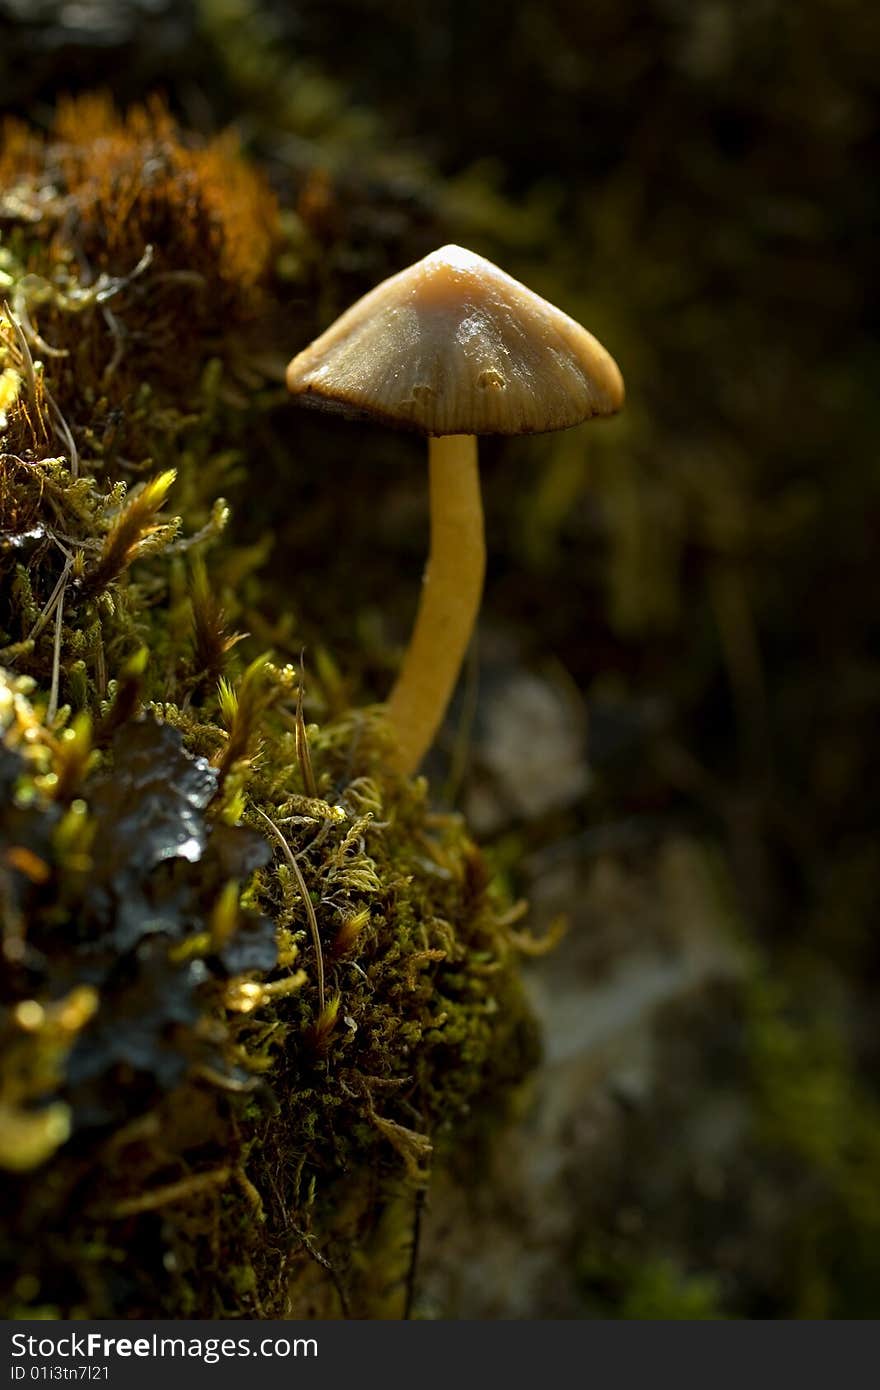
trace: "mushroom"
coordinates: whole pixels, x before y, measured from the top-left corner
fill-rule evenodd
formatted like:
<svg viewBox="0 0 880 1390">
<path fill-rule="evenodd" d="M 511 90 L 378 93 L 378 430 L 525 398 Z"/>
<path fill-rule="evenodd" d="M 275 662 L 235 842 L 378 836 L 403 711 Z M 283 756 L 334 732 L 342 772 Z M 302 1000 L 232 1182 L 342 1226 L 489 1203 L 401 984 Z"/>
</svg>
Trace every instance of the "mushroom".
<svg viewBox="0 0 880 1390">
<path fill-rule="evenodd" d="M 431 744 L 449 703 L 476 621 L 484 579 L 485 552 L 476 437 L 482 434 L 515 435 L 556 430 L 620 410 L 624 397 L 623 379 L 614 360 L 588 331 L 486 259 L 460 247 L 448 244 L 376 286 L 288 364 L 286 385 L 304 403 L 429 435 L 431 528 L 430 553 L 413 634 L 387 707 L 397 739 L 396 765 L 405 775 L 414 773 Z"/>
</svg>

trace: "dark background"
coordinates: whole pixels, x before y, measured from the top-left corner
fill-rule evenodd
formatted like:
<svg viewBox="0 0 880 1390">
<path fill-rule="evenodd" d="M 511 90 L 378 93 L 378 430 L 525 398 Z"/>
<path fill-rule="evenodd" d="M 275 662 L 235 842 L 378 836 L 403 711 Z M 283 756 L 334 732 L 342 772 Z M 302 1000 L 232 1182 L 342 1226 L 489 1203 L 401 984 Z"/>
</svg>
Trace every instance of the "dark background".
<svg viewBox="0 0 880 1390">
<path fill-rule="evenodd" d="M 536 932 L 566 916 L 568 936 L 529 976 L 546 1035 L 546 1060 L 500 1157 L 435 1192 L 424 1245 L 422 1311 L 466 1317 L 876 1316 L 880 1263 L 877 805 L 880 683 L 875 555 L 880 528 L 875 255 L 878 192 L 869 157 L 876 137 L 880 33 L 870 0 L 696 0 L 553 0 L 539 4 L 281 3 L 277 0 L 0 1 L 0 104 L 44 125 L 59 94 L 104 87 L 123 104 L 162 90 L 185 126 L 204 134 L 233 123 L 272 179 L 285 210 L 286 256 L 270 347 L 283 361 L 379 278 L 450 239 L 488 255 L 591 328 L 622 364 L 629 400 L 620 420 L 542 439 L 486 442 L 483 453 L 490 564 L 480 643 L 431 769 L 437 797 L 460 805 L 514 889 L 530 898 Z M 297 413 L 279 393 L 255 426 L 254 448 L 279 481 L 233 499 L 242 536 L 274 535 L 265 575 L 269 611 L 293 610 L 301 637 L 331 654 L 355 698 L 382 698 L 411 621 L 426 544 L 425 466 L 414 439 Z"/>
</svg>

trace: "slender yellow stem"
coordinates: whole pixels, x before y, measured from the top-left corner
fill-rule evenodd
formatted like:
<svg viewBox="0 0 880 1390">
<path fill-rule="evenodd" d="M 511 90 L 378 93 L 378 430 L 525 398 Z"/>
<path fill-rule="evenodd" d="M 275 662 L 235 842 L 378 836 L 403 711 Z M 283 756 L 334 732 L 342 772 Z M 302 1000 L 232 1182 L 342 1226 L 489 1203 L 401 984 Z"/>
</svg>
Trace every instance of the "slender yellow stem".
<svg viewBox="0 0 880 1390">
<path fill-rule="evenodd" d="M 440 726 L 460 672 L 479 609 L 485 569 L 485 545 L 475 436 L 460 435 L 429 438 L 431 525 L 430 555 L 412 637 L 398 678 L 388 701 L 389 717 L 398 737 L 397 768 L 407 774 L 414 774 Z"/>
</svg>

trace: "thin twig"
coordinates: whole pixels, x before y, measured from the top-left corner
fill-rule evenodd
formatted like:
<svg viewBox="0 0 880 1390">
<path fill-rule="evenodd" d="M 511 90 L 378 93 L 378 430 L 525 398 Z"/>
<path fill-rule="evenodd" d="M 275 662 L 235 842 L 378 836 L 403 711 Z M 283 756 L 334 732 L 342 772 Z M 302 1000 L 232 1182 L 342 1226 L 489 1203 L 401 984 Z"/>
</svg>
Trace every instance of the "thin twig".
<svg viewBox="0 0 880 1390">
<path fill-rule="evenodd" d="M 73 306 L 74 313 L 93 304 L 102 305 L 126 288 L 149 268 L 154 258 L 154 249 L 152 244 L 147 244 L 141 257 L 134 269 L 127 276 L 117 277 L 108 276 L 103 271 L 83 298 Z"/>
<path fill-rule="evenodd" d="M 69 452 L 71 477 L 75 479 L 78 475 L 78 451 L 71 431 L 60 409 L 51 393 L 44 383 L 44 395 L 59 427 Z"/>
<path fill-rule="evenodd" d="M 412 1237 L 409 1265 L 407 1274 L 403 1315 L 403 1321 L 411 1319 L 416 1290 L 416 1279 L 420 1247 L 422 1216 L 425 1202 L 426 1190 L 423 1186 L 416 1190 L 414 1203 Z"/>
<path fill-rule="evenodd" d="M 37 420 L 45 436 L 45 426 L 40 412 L 35 368 L 27 338 L 22 326 L 8 302 L 4 301 L 3 309 L 13 329 L 17 341 L 18 353 L 25 374 L 28 398 Z"/>
<path fill-rule="evenodd" d="M 51 357 L 60 358 L 69 356 L 69 350 L 54 348 L 44 340 L 34 327 L 30 318 L 26 300 L 20 285 L 14 297 L 14 307 L 16 315 L 20 321 L 24 332 L 40 354 Z"/>
<path fill-rule="evenodd" d="M 101 307 L 104 319 L 114 339 L 114 350 L 111 358 L 104 370 L 102 381 L 105 386 L 115 373 L 123 358 L 126 345 L 124 332 L 119 320 L 104 303 Z"/>
<path fill-rule="evenodd" d="M 66 563 L 64 568 L 47 602 L 28 635 L 28 640 L 36 640 L 53 613 L 60 594 L 65 586 L 70 563 Z"/>
<path fill-rule="evenodd" d="M 60 549 L 66 554 L 64 546 L 68 546 L 83 550 L 98 551 L 103 550 L 103 541 L 89 538 L 78 538 L 72 537 L 54 528 L 47 528 L 47 534 L 58 544 Z"/>
<path fill-rule="evenodd" d="M 281 831 L 267 814 L 258 807 L 254 807 L 256 811 L 267 824 L 278 841 L 287 860 L 296 878 L 304 903 L 310 926 L 316 957 L 319 1009 L 323 1012 L 325 1005 L 325 982 L 323 957 L 320 937 L 316 914 L 301 870 Z"/>
<path fill-rule="evenodd" d="M 52 675 L 49 700 L 46 717 L 47 723 L 51 723 L 57 712 L 60 675 L 60 664 L 64 599 L 68 574 L 71 563 L 67 562 L 62 576 L 63 586 L 59 593 L 56 608 L 56 622 L 53 655 Z"/>
<path fill-rule="evenodd" d="M 345 1290 L 339 1276 L 330 1261 L 314 1246 L 313 1239 L 310 1235 L 293 1226 L 294 1233 L 299 1239 L 310 1257 L 323 1269 L 328 1273 L 338 1295 L 344 1320 L 349 1320 L 351 1316 L 350 1308 Z"/>
</svg>

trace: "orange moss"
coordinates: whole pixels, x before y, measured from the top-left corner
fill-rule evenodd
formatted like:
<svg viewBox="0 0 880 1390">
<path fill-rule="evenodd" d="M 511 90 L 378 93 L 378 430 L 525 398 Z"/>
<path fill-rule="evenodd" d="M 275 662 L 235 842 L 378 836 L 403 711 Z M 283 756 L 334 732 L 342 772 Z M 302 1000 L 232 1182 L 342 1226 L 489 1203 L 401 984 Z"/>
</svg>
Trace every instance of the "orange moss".
<svg viewBox="0 0 880 1390">
<path fill-rule="evenodd" d="M 277 203 L 264 178 L 241 158 L 237 136 L 229 132 L 202 146 L 185 144 L 165 104 L 157 97 L 120 115 L 107 95 L 90 94 L 60 101 L 51 137 L 65 192 L 75 200 L 88 253 L 112 273 L 126 273 L 137 263 L 147 243 L 158 247 L 165 270 L 203 271 L 207 257 L 211 273 L 234 287 L 251 288 L 265 271 L 275 242 Z"/>
<path fill-rule="evenodd" d="M 220 357 L 232 378 L 246 366 L 248 330 L 260 337 L 271 305 L 266 294 L 280 237 L 276 199 L 263 175 L 244 160 L 234 132 L 203 143 L 182 133 L 159 97 L 120 113 L 106 94 L 88 94 L 60 100 L 49 132 L 36 133 L 15 119 L 0 125 L 0 194 L 11 198 L 9 243 L 20 281 L 8 294 L 38 356 L 49 364 L 54 403 L 90 454 L 139 460 L 154 450 L 138 423 L 136 404 L 141 383 L 149 381 L 154 399 L 187 409 L 208 356 Z M 88 439 L 82 437 L 82 405 L 91 401 Z M 23 392 L 17 408 L 20 414 L 28 402 Z"/>
<path fill-rule="evenodd" d="M 4 193 L 21 180 L 33 177 L 42 166 L 43 141 L 26 123 L 15 117 L 6 116 L 0 124 L 0 190 Z"/>
</svg>

